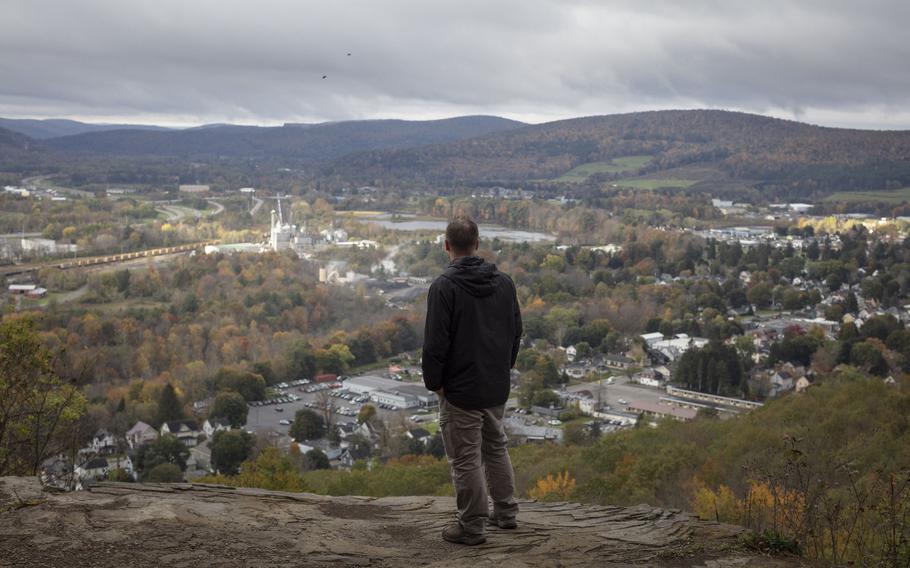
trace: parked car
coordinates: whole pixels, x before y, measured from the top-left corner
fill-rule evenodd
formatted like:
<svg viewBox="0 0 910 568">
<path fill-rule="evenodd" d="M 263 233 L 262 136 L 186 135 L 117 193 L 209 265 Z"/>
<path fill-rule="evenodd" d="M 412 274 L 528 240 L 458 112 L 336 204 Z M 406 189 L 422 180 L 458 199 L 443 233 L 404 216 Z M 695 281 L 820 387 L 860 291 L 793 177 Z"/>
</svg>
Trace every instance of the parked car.
<svg viewBox="0 0 910 568">
<path fill-rule="evenodd" d="M 279 421 L 279 424 L 288 426 L 291 425 L 291 421 L 287 419 L 283 419 Z"/>
<path fill-rule="evenodd" d="M 274 410 L 277 412 L 283 412 L 284 410 L 284 408 L 280 406 L 276 406 Z"/>
<path fill-rule="evenodd" d="M 630 403 L 627 400 L 623 399 L 618 399 L 617 403 L 618 402 L 619 404 L 626 405 Z"/>
</svg>

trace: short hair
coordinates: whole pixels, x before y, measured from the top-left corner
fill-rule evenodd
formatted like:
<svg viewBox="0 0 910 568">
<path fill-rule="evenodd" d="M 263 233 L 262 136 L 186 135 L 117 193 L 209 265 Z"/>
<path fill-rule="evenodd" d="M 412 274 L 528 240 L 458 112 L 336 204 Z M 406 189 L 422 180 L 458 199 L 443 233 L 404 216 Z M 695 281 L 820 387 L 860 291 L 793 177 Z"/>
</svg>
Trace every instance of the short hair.
<svg viewBox="0 0 910 568">
<path fill-rule="evenodd" d="M 479 239 L 479 230 L 477 224 L 467 216 L 458 216 L 451 220 L 447 226 L 445 236 L 451 248 L 458 252 L 472 252 Z"/>
</svg>

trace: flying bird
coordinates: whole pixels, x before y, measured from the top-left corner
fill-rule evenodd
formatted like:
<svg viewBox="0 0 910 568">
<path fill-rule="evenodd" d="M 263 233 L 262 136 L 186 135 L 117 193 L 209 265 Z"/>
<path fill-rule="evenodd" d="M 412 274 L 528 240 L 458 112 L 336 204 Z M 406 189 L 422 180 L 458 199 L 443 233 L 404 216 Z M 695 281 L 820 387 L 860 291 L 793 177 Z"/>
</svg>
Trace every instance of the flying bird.
<svg viewBox="0 0 910 568">
<path fill-rule="evenodd" d="M 327 75 L 323 75 L 322 78 L 322 79 L 326 79 L 327 77 Z"/>
<path fill-rule="evenodd" d="M 348 51 L 347 56 L 349 56 L 350 58 L 351 55 L 350 51 L 349 53 Z"/>
</svg>

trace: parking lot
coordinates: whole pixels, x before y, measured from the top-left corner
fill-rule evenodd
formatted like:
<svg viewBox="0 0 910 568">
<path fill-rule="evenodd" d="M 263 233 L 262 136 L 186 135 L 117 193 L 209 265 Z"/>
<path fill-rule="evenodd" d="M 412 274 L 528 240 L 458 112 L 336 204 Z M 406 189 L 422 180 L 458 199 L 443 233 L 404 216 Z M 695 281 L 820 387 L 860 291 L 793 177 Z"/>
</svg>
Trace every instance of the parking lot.
<svg viewBox="0 0 910 568">
<path fill-rule="evenodd" d="M 323 401 L 327 398 L 334 407 L 333 417 L 336 424 L 354 422 L 362 406 L 366 403 L 376 407 L 378 415 L 386 424 L 404 423 L 408 417 L 416 414 L 418 409 L 397 409 L 388 405 L 381 405 L 370 401 L 368 396 L 349 392 L 343 388 L 343 383 L 326 383 L 314 384 L 307 381 L 296 381 L 292 383 L 284 383 L 277 385 L 280 397 L 265 401 L 249 403 L 249 410 L 245 429 L 254 433 L 276 432 L 286 434 L 298 410 L 309 408 L 322 415 L 323 411 Z"/>
</svg>

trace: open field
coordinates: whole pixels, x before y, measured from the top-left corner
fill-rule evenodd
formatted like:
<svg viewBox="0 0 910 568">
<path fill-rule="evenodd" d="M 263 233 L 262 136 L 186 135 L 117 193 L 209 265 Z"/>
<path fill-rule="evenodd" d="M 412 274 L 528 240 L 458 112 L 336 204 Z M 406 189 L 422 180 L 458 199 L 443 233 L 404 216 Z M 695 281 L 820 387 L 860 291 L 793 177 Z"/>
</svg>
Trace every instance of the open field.
<svg viewBox="0 0 910 568">
<path fill-rule="evenodd" d="M 900 203 L 910 201 L 910 187 L 906 187 L 901 189 L 895 190 L 865 191 L 839 192 L 833 194 L 825 198 L 824 201 L 829 202 L 846 202 L 850 203 L 857 202 L 873 202 Z"/>
<path fill-rule="evenodd" d="M 652 156 L 646 155 L 637 155 L 614 158 L 610 161 L 593 162 L 579 165 L 566 173 L 552 181 L 570 183 L 577 183 L 584 182 L 589 176 L 599 173 L 617 173 L 628 171 L 637 170 L 645 166 L 652 160 Z"/>
<path fill-rule="evenodd" d="M 616 181 L 611 184 L 620 187 L 650 190 L 654 190 L 668 188 L 686 188 L 698 182 L 698 180 L 691 180 L 670 178 L 666 179 L 655 179 L 639 178 L 637 179 L 625 179 Z"/>
</svg>

